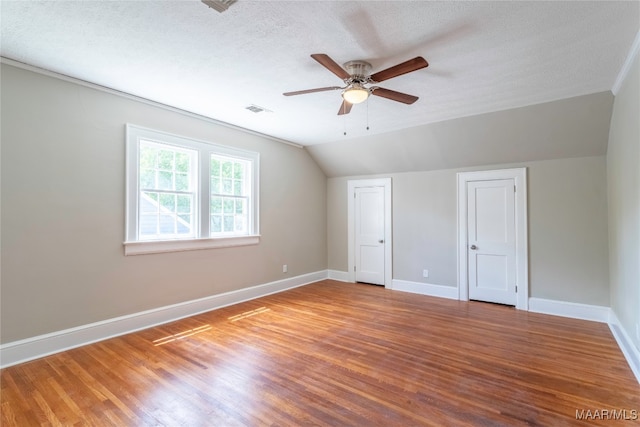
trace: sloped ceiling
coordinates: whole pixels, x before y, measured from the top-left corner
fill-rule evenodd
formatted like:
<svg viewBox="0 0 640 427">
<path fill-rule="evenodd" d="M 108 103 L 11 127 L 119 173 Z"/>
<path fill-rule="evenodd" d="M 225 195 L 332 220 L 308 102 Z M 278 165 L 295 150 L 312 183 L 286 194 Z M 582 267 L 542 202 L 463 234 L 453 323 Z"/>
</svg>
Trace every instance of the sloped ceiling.
<svg viewBox="0 0 640 427">
<path fill-rule="evenodd" d="M 610 120 L 614 96 L 608 91 L 567 99 L 429 124 L 413 128 L 344 141 L 315 145 L 306 147 L 328 177 L 365 175 L 417 171 L 424 171 L 564 158 L 606 155 Z"/>
<path fill-rule="evenodd" d="M 336 144 L 458 118 L 611 90 L 640 26 L 639 1 L 498 2 L 480 1 L 238 1 L 222 14 L 196 0 L 176 1 L 1 1 L 1 55 L 10 59 L 153 100 L 300 145 Z M 349 116 L 336 116 L 341 100 L 339 90 L 284 98 L 283 92 L 342 84 L 339 79 L 308 56 L 313 53 L 326 53 L 339 63 L 357 59 L 369 60 L 375 72 L 419 55 L 428 59 L 430 67 L 389 80 L 379 86 L 420 96 L 419 101 L 410 106 L 377 97 L 354 107 Z M 273 112 L 252 113 L 244 108 L 254 103 Z"/>
</svg>

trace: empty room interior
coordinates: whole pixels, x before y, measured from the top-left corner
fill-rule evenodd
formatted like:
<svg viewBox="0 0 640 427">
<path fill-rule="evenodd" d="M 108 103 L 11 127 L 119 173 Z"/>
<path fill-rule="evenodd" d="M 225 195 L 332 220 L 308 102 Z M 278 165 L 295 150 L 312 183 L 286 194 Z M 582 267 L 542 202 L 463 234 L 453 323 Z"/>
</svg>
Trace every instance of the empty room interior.
<svg viewBox="0 0 640 427">
<path fill-rule="evenodd" d="M 640 1 L 260 1 L 240 0 L 126 1 L 1 1 L 0 337 L 1 417 L 2 426 L 60 425 L 277 426 L 542 425 L 638 425 L 640 415 Z"/>
</svg>

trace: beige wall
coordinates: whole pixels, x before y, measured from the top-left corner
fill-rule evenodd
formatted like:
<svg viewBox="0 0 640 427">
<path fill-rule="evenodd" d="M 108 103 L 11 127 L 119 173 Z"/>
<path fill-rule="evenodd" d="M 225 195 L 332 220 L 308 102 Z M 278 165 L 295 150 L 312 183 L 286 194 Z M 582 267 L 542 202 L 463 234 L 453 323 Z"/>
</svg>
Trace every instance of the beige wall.
<svg viewBox="0 0 640 427">
<path fill-rule="evenodd" d="M 606 160 L 604 156 L 596 156 L 481 167 L 473 170 L 528 167 L 529 256 L 530 260 L 530 296 L 548 299 L 609 306 L 607 231 Z M 393 189 L 393 275 L 395 279 L 457 287 L 456 209 L 457 205 L 456 173 L 471 169 L 450 169 L 438 171 L 391 174 Z M 340 271 L 347 270 L 346 203 L 348 177 L 328 178 L 328 232 L 329 268 Z M 429 269 L 429 278 L 422 278 L 422 269 Z"/>
<path fill-rule="evenodd" d="M 181 302 L 326 269 L 327 265 L 326 230 L 326 177 L 305 150 L 140 102 L 2 64 L 2 129 L 1 202 L 2 206 L 1 335 L 4 343 Z M 256 151 L 261 154 L 260 213 L 262 240 L 255 246 L 124 257 L 123 252 L 125 204 L 125 122 L 172 133 Z M 282 274 L 282 264 L 287 264 L 290 272 Z"/>
<path fill-rule="evenodd" d="M 610 279 L 611 293 L 611 305 L 623 327 L 638 349 L 640 349 L 640 119 L 640 55 L 636 54 L 635 60 L 623 84 L 617 94 L 614 103 L 607 156 L 607 169 L 609 208 Z"/>
<path fill-rule="evenodd" d="M 327 225 L 328 233 L 327 237 L 328 257 L 328 265 L 330 269 L 341 271 L 347 271 L 347 213 L 347 192 L 346 179 L 335 178 L 327 180 Z"/>
</svg>

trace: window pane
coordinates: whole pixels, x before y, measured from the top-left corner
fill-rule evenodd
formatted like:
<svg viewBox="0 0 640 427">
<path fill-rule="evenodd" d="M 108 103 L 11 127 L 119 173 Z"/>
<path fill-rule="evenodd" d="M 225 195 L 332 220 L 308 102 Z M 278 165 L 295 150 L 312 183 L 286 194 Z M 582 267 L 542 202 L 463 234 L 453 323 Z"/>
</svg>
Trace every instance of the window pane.
<svg viewBox="0 0 640 427">
<path fill-rule="evenodd" d="M 164 150 L 160 150 L 158 158 L 159 162 L 158 163 L 158 167 L 159 169 L 172 171 L 174 168 L 174 151 Z"/>
<path fill-rule="evenodd" d="M 233 185 L 233 181 L 230 179 L 223 179 L 222 182 L 222 194 L 229 194 L 229 195 L 233 194 L 232 189 Z"/>
<path fill-rule="evenodd" d="M 244 214 L 245 212 L 245 207 L 246 201 L 242 199 L 237 199 L 235 205 L 235 213 L 238 214 Z"/>
<path fill-rule="evenodd" d="M 177 198 L 177 212 L 180 213 L 190 213 L 191 211 L 191 206 L 192 202 L 191 200 L 191 196 L 183 195 L 178 195 Z"/>
<path fill-rule="evenodd" d="M 140 188 L 145 189 L 156 189 L 155 179 L 156 181 L 156 171 L 153 169 L 145 169 L 147 168 L 141 170 L 140 175 Z"/>
<path fill-rule="evenodd" d="M 211 193 L 220 194 L 220 186 L 221 182 L 219 178 L 213 177 L 211 179 L 211 187 L 210 189 Z"/>
<path fill-rule="evenodd" d="M 180 215 L 178 216 L 177 227 L 177 233 L 182 234 L 190 234 L 191 232 L 191 219 L 192 221 L 191 215 Z"/>
<path fill-rule="evenodd" d="M 154 214 L 150 215 L 141 215 L 139 223 L 139 233 L 141 236 L 156 235 L 157 233 L 158 220 L 158 216 Z"/>
<path fill-rule="evenodd" d="M 225 215 L 224 218 L 224 222 L 223 227 L 225 232 L 230 232 L 234 230 L 234 216 L 230 215 Z"/>
<path fill-rule="evenodd" d="M 140 168 L 156 168 L 156 163 L 158 150 L 154 148 L 146 146 L 140 146 Z"/>
<path fill-rule="evenodd" d="M 158 184 L 157 189 L 164 190 L 173 190 L 173 172 L 159 171 L 158 174 Z"/>
<path fill-rule="evenodd" d="M 190 156 L 186 153 L 177 152 L 176 155 L 175 162 L 176 160 L 175 166 L 175 170 L 181 172 L 187 172 L 189 171 L 190 161 Z"/>
<path fill-rule="evenodd" d="M 224 206 L 223 204 L 224 210 L 223 208 L 224 213 L 233 213 L 234 209 L 234 201 L 233 199 L 225 198 L 224 201 Z"/>
<path fill-rule="evenodd" d="M 235 231 L 238 232 L 246 232 L 246 217 L 244 216 L 237 216 L 239 215 L 235 216 Z"/>
<path fill-rule="evenodd" d="M 237 180 L 233 182 L 234 188 L 233 194 L 236 195 L 240 196 L 243 195 L 243 184 L 242 186 L 243 182 L 241 181 L 237 181 Z"/>
<path fill-rule="evenodd" d="M 175 234 L 176 230 L 175 229 L 175 215 L 161 214 L 159 217 L 160 234 Z"/>
<path fill-rule="evenodd" d="M 210 171 L 210 175 L 213 177 L 219 177 L 221 172 L 220 167 L 220 161 L 212 157 L 211 160 Z"/>
<path fill-rule="evenodd" d="M 176 196 L 172 194 L 160 194 L 160 205 L 165 212 L 167 211 L 170 212 L 175 212 L 176 210 L 175 206 L 176 202 Z"/>
<path fill-rule="evenodd" d="M 189 178 L 188 174 L 184 173 L 176 173 L 175 176 L 175 190 L 178 191 L 188 191 L 189 189 Z"/>
<path fill-rule="evenodd" d="M 234 162 L 234 178 L 242 180 L 244 176 L 244 165 L 241 163 L 236 162 L 235 164 Z"/>
<path fill-rule="evenodd" d="M 140 210 L 141 214 L 150 213 L 157 213 L 159 207 L 157 202 L 158 198 L 158 193 L 142 192 L 139 202 L 140 206 Z"/>
<path fill-rule="evenodd" d="M 212 197 L 211 200 L 211 214 L 221 214 L 222 212 L 222 198 L 220 197 Z"/>
<path fill-rule="evenodd" d="M 232 173 L 233 163 L 229 161 L 226 161 L 222 162 L 222 177 L 225 178 L 232 178 Z"/>
<path fill-rule="evenodd" d="M 211 218 L 211 223 L 210 227 L 212 233 L 220 233 L 222 230 L 222 217 L 219 215 L 212 215 Z"/>
</svg>

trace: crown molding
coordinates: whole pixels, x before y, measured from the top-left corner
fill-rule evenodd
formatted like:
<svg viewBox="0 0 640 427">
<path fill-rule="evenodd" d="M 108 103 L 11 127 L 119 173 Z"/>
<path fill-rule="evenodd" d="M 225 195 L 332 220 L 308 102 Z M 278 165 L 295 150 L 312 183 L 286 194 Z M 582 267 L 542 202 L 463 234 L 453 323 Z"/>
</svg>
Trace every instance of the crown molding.
<svg viewBox="0 0 640 427">
<path fill-rule="evenodd" d="M 225 127 L 256 136 L 262 137 L 266 139 L 299 148 L 304 148 L 299 144 L 238 126 L 196 113 L 175 107 L 115 89 L 66 75 L 1 56 L 0 57 L 0 63 L 10 65 L 15 67 L 50 77 L 69 82 L 125 98 L 170 111 L 176 113 L 208 122 L 216 125 Z"/>
<path fill-rule="evenodd" d="M 634 62 L 640 51 L 640 29 L 636 35 L 626 59 L 617 77 L 611 90 L 614 96 L 617 95 L 629 72 Z"/>
</svg>

